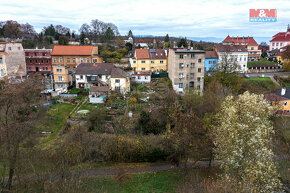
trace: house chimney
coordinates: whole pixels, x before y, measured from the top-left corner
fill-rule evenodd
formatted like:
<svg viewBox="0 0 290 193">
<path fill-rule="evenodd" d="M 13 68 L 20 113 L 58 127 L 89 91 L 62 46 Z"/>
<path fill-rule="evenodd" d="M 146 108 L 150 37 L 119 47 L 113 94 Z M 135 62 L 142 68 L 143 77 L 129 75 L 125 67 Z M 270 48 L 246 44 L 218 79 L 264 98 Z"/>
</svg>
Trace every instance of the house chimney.
<svg viewBox="0 0 290 193">
<path fill-rule="evenodd" d="M 286 93 L 286 88 L 282 88 L 281 90 L 281 94 L 283 97 Z"/>
</svg>

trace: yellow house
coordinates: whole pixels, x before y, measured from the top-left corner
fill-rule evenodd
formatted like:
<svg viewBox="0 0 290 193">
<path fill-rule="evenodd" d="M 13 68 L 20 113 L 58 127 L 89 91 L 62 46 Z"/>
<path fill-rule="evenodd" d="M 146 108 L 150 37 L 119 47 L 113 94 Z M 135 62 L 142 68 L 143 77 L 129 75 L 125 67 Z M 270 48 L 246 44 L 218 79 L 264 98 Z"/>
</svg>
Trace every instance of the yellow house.
<svg viewBox="0 0 290 193">
<path fill-rule="evenodd" d="M 136 49 L 135 52 L 134 58 L 132 58 L 131 63 L 132 68 L 137 72 L 144 71 L 153 71 L 151 72 L 160 71 L 167 71 L 167 66 L 168 66 L 166 53 L 164 49 Z"/>
<path fill-rule="evenodd" d="M 102 56 L 101 58 L 98 54 L 98 46 L 90 46 L 92 45 L 87 46 L 83 46 L 69 45 L 65 46 L 59 45 L 55 45 L 51 53 L 52 61 L 52 65 L 60 65 L 67 66 L 72 71 L 74 71 L 76 67 L 77 66 L 81 63 L 102 63 L 103 61 Z"/>
<path fill-rule="evenodd" d="M 67 88 L 71 85 L 72 81 L 72 77 L 70 73 L 69 72 L 69 68 L 65 66 L 59 65 L 55 65 L 51 68 L 53 69 L 54 85 L 54 89 L 57 90 L 64 91 L 69 89 Z"/>
<path fill-rule="evenodd" d="M 128 74 L 124 71 L 119 68 L 116 68 L 116 67 L 112 69 L 112 72 L 110 82 L 110 86 L 112 91 L 118 91 L 122 93 L 123 94 L 130 92 L 130 79 Z"/>
<path fill-rule="evenodd" d="M 286 51 L 280 52 L 277 56 L 277 61 L 280 62 L 285 63 L 290 61 L 290 60 L 284 57 L 283 55 L 285 52 L 289 52 L 287 49 Z"/>
<path fill-rule="evenodd" d="M 286 115 L 290 115 L 290 87 L 285 87 L 280 89 L 274 93 L 266 95 L 265 96 L 266 100 L 270 101 L 272 105 L 278 109 L 278 113 L 281 114 Z"/>
</svg>

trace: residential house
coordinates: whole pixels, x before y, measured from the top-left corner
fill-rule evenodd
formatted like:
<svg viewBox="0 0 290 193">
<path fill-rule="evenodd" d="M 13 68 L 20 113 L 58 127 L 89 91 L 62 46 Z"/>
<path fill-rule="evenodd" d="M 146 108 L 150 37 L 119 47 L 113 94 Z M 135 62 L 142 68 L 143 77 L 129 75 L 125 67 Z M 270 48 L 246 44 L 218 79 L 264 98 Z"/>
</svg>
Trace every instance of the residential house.
<svg viewBox="0 0 290 193">
<path fill-rule="evenodd" d="M 150 38 L 137 38 L 139 39 L 134 39 L 134 44 L 136 48 L 141 48 L 150 49 L 148 48 L 156 49 L 163 45 L 162 41 L 160 39 Z"/>
<path fill-rule="evenodd" d="M 87 88 L 89 89 L 94 86 L 109 86 L 111 90 L 117 90 L 124 94 L 125 93 L 130 91 L 130 79 L 128 74 L 119 68 L 115 67 L 114 66 L 113 64 L 99 63 L 83 63 L 78 66 L 77 66 L 75 75 L 76 83 L 76 87 L 79 88 Z"/>
<path fill-rule="evenodd" d="M 110 80 L 112 72 L 113 67 L 114 68 L 113 64 L 101 63 L 83 63 L 76 67 L 75 77 L 76 83 L 76 88 L 89 88 L 92 86 L 106 86 L 110 85 Z"/>
<path fill-rule="evenodd" d="M 290 61 L 287 57 L 286 59 L 286 53 L 289 53 L 290 51 L 290 46 L 289 46 L 286 48 L 288 49 L 281 52 L 277 55 L 277 61 L 283 64 L 283 63 L 288 62 L 290 62 Z"/>
<path fill-rule="evenodd" d="M 51 53 L 52 49 L 26 49 L 24 50 L 25 54 L 26 66 L 27 73 L 34 73 L 38 72 L 42 74 L 43 75 L 49 75 L 52 71 Z"/>
<path fill-rule="evenodd" d="M 0 79 L 2 79 L 7 76 L 12 77 L 22 77 L 26 75 L 26 67 L 25 56 L 23 48 L 21 43 L 11 42 L 0 42 Z"/>
<path fill-rule="evenodd" d="M 68 87 L 72 85 L 72 73 L 71 73 L 69 68 L 65 66 L 61 65 L 54 65 L 53 68 L 54 87 L 55 90 L 63 92 L 68 90 Z"/>
<path fill-rule="evenodd" d="M 277 49 L 279 49 L 288 45 L 290 45 L 290 25 L 288 25 L 287 30 L 286 32 L 280 32 L 273 36 L 271 40 L 270 41 L 270 51 Z"/>
<path fill-rule="evenodd" d="M 128 92 L 130 92 L 130 78 L 129 74 L 119 68 L 114 67 L 112 70 L 111 78 L 111 82 L 110 87 L 111 85 L 111 90 L 121 92 L 119 93 L 126 94 Z"/>
<path fill-rule="evenodd" d="M 164 49 L 136 49 L 135 51 L 134 58 L 131 59 L 131 66 L 135 72 L 140 72 L 149 71 L 156 72 L 163 71 L 167 71 L 167 58 L 166 53 Z"/>
<path fill-rule="evenodd" d="M 195 88 L 200 91 L 202 91 L 204 86 L 204 73 L 205 65 L 204 67 L 205 61 L 205 51 L 201 50 L 181 49 L 170 49 L 168 59 L 168 71 L 169 77 L 172 82 L 173 88 L 176 92 L 181 94 L 185 92 L 187 88 Z"/>
<path fill-rule="evenodd" d="M 248 61 L 256 61 L 260 60 L 262 52 L 263 51 L 259 49 L 259 46 L 253 37 L 231 37 L 228 35 L 223 42 L 224 45 L 237 45 L 244 46 L 248 51 Z"/>
<path fill-rule="evenodd" d="M 206 51 L 205 54 L 205 71 L 208 71 L 212 68 L 216 68 L 215 67 L 218 63 L 218 55 L 217 55 L 216 51 Z"/>
<path fill-rule="evenodd" d="M 285 115 L 290 115 L 290 87 L 285 87 L 278 90 L 274 93 L 265 95 L 265 99 L 268 101 L 270 101 L 272 105 L 278 109 L 277 113 Z"/>
<path fill-rule="evenodd" d="M 150 83 L 151 81 L 151 72 L 134 72 L 131 76 L 131 78 L 132 82 L 141 83 Z"/>
<path fill-rule="evenodd" d="M 214 47 L 214 48 L 218 55 L 219 67 L 225 66 L 226 65 L 233 66 L 231 67 L 237 66 L 236 72 L 237 71 L 239 71 L 243 73 L 247 71 L 248 53 L 248 51 L 244 46 L 240 45 L 232 45 L 216 44 Z"/>
<path fill-rule="evenodd" d="M 68 45 L 62 46 L 64 45 L 55 45 L 51 53 L 52 61 L 52 65 L 62 65 L 68 67 L 72 71 L 74 71 L 77 66 L 82 63 L 102 63 L 103 59 L 98 55 L 98 46 L 91 46 L 93 45 L 86 46 Z"/>
</svg>

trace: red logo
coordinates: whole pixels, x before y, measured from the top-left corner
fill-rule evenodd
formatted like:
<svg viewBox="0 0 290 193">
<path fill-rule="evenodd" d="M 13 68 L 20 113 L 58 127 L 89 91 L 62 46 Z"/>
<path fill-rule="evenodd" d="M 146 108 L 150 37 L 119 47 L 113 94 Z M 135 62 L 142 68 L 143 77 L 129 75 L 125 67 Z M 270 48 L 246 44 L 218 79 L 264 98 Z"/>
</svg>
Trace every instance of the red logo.
<svg viewBox="0 0 290 193">
<path fill-rule="evenodd" d="M 250 18 L 273 18 L 277 17 L 277 10 L 275 9 L 250 9 Z"/>
</svg>

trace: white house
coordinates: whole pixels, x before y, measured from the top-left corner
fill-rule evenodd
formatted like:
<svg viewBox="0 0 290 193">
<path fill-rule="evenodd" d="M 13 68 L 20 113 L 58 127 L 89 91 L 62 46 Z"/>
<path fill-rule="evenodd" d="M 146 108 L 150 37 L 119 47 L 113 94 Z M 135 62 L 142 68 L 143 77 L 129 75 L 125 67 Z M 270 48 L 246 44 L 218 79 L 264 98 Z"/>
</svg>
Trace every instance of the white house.
<svg viewBox="0 0 290 193">
<path fill-rule="evenodd" d="M 149 72 L 136 72 L 131 75 L 132 79 L 133 82 L 140 83 L 150 83 L 151 81 L 151 73 Z"/>
<path fill-rule="evenodd" d="M 233 65 L 237 65 L 238 68 L 235 70 L 243 73 L 248 70 L 247 66 L 248 58 L 248 50 L 244 46 L 238 45 L 226 45 L 218 44 L 216 45 L 215 46 L 215 51 L 217 52 L 219 61 L 219 66 L 226 64 Z"/>
</svg>

